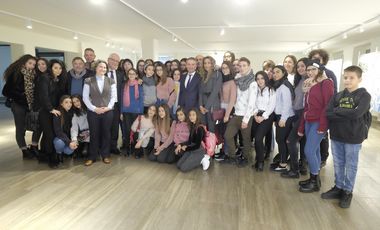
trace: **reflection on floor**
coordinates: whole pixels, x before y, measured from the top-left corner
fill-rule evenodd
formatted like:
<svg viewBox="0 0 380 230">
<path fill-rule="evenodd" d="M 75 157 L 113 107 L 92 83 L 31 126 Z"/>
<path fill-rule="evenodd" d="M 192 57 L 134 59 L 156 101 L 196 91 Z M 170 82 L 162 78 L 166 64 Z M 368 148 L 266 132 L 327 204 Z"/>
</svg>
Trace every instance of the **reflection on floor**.
<svg viewBox="0 0 380 230">
<path fill-rule="evenodd" d="M 137 160 L 132 158 L 114 157 L 111 166 L 97 161 L 92 167 L 84 167 L 81 161 L 66 160 L 64 167 L 58 170 L 50 170 L 45 164 L 39 164 L 35 161 L 23 160 L 15 142 L 13 121 L 10 111 L 0 105 L 0 143 L 1 147 L 0 164 L 0 229 L 163 229 L 167 230 L 192 229 L 357 229 L 377 229 L 380 224 L 380 157 L 378 153 L 380 131 L 373 129 L 370 134 L 370 139 L 365 142 L 360 159 L 359 171 L 353 200 L 350 209 L 344 210 L 338 207 L 337 202 L 320 200 L 320 193 L 302 194 L 297 191 L 298 180 L 286 180 L 268 170 L 268 162 L 263 173 L 254 172 L 250 167 L 239 169 L 231 165 L 224 165 L 213 162 L 209 170 L 205 172 L 200 169 L 185 174 L 178 171 L 174 165 L 152 163 L 144 159 Z M 332 158 L 330 157 L 326 167 L 322 169 L 322 191 L 328 190 L 333 184 L 333 175 Z"/>
</svg>

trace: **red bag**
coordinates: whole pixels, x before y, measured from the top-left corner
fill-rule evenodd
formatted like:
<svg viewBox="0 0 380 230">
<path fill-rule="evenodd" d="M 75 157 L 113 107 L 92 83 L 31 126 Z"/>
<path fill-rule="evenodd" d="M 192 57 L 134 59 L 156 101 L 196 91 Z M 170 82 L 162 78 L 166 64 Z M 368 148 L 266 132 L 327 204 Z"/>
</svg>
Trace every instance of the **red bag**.
<svg viewBox="0 0 380 230">
<path fill-rule="evenodd" d="M 206 126 L 204 126 L 202 125 L 205 131 L 205 135 L 201 143 L 202 147 L 206 150 L 207 155 L 212 156 L 215 154 L 215 150 L 217 141 L 217 138 L 215 134 L 207 130 Z"/>
</svg>

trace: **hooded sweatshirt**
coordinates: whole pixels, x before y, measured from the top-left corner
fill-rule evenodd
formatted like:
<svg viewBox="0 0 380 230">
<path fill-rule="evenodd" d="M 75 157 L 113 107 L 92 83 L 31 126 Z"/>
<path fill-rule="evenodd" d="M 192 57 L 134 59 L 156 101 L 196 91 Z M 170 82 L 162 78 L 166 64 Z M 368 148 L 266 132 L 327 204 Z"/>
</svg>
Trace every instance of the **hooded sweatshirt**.
<svg viewBox="0 0 380 230">
<path fill-rule="evenodd" d="M 333 97 L 328 106 L 327 111 L 327 117 L 329 121 L 330 134 L 330 138 L 333 140 L 353 144 L 359 144 L 363 142 L 367 137 L 369 127 L 368 126 L 365 120 L 368 112 L 370 108 L 370 103 L 371 97 L 365 88 L 360 88 L 350 93 L 347 89 L 340 92 Z"/>
</svg>

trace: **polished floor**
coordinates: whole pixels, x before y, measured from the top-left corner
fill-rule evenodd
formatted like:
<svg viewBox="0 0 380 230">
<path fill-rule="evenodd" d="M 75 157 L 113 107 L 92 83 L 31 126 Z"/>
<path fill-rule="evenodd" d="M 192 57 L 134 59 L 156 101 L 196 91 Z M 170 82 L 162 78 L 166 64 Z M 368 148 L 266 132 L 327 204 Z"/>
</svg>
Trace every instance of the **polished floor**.
<svg viewBox="0 0 380 230">
<path fill-rule="evenodd" d="M 298 180 L 281 179 L 279 175 L 269 171 L 267 166 L 263 173 L 254 172 L 250 167 L 240 169 L 230 165 L 224 165 L 213 162 L 208 171 L 198 169 L 188 173 L 181 173 L 172 165 L 152 163 L 144 159 L 137 160 L 133 158 L 114 157 L 111 166 L 98 162 L 90 167 L 84 167 L 81 161 L 66 161 L 62 169 L 50 170 L 46 165 L 30 160 L 22 160 L 20 152 L 16 146 L 12 116 L 9 110 L 0 104 L 0 229 L 129 229 L 163 229 L 167 230 L 194 229 L 242 230 L 248 229 L 379 229 L 380 223 L 380 166 L 379 144 L 380 131 L 371 129 L 370 139 L 365 142 L 361 153 L 358 176 L 351 208 L 344 210 L 339 207 L 336 201 L 325 201 L 320 199 L 320 193 L 302 194 L 297 191 Z M 326 167 L 322 169 L 322 190 L 328 190 L 333 183 L 333 175 L 332 158 L 330 157 Z"/>
</svg>

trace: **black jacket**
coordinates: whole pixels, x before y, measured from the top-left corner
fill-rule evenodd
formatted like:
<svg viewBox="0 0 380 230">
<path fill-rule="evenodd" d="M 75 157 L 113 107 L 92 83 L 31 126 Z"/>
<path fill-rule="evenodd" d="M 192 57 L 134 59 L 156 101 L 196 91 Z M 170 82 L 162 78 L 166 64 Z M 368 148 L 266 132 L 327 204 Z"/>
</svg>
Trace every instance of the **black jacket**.
<svg viewBox="0 0 380 230">
<path fill-rule="evenodd" d="M 68 112 L 64 112 L 60 115 L 62 116 L 53 116 L 53 125 L 55 136 L 64 141 L 66 145 L 69 145 L 71 141 L 71 130 L 73 113 L 70 111 Z M 63 124 L 62 126 L 61 119 L 63 119 Z"/>
<path fill-rule="evenodd" d="M 25 93 L 24 82 L 24 78 L 23 74 L 19 71 L 19 72 L 11 74 L 8 78 L 4 86 L 2 93 L 4 96 L 10 99 L 20 105 L 28 107 L 27 106 L 27 102 Z"/>
<path fill-rule="evenodd" d="M 191 125 L 190 129 L 190 133 L 189 140 L 187 144 L 186 151 L 191 151 L 199 149 L 201 146 L 202 141 L 205 134 L 205 129 L 200 124 L 198 127 L 194 127 L 194 125 Z"/>
<path fill-rule="evenodd" d="M 353 144 L 359 144 L 363 142 L 367 137 L 369 127 L 366 123 L 365 118 L 366 113 L 370 110 L 370 103 L 371 97 L 365 88 L 360 88 L 350 93 L 346 89 L 333 96 L 333 98 L 331 99 L 326 112 L 329 122 L 329 126 L 331 139 L 341 142 Z"/>
<path fill-rule="evenodd" d="M 49 112 L 54 109 L 58 107 L 59 103 L 60 97 L 66 94 L 67 94 L 67 84 L 65 80 L 66 79 L 59 79 L 58 81 L 54 81 L 52 77 L 51 77 L 47 74 L 40 76 L 38 80 L 38 97 L 41 109 Z"/>
</svg>

